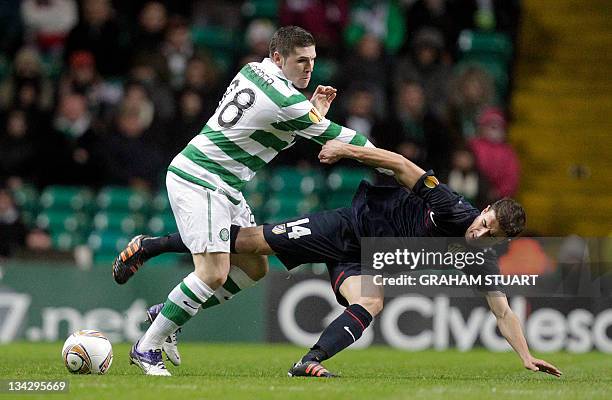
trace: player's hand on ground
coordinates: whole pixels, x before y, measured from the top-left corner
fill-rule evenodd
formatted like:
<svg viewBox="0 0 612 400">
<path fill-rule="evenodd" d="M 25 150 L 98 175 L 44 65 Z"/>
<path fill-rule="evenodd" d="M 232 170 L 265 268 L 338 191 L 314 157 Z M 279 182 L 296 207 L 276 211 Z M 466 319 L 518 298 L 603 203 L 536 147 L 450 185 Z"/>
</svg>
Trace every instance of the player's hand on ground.
<svg viewBox="0 0 612 400">
<path fill-rule="evenodd" d="M 539 372 L 538 371 L 547 373 L 557 377 L 561 377 L 562 373 L 558 368 L 551 364 L 543 360 L 532 357 L 524 362 L 524 367 L 535 372 Z"/>
<path fill-rule="evenodd" d="M 345 144 L 337 140 L 330 140 L 325 143 L 320 152 L 318 156 L 321 163 L 326 164 L 332 164 L 340 160 L 344 155 Z"/>
<path fill-rule="evenodd" d="M 329 110 L 331 104 L 336 97 L 337 93 L 337 89 L 331 86 L 318 85 L 313 94 L 311 98 L 311 102 L 319 112 L 323 116 L 325 116 Z"/>
</svg>

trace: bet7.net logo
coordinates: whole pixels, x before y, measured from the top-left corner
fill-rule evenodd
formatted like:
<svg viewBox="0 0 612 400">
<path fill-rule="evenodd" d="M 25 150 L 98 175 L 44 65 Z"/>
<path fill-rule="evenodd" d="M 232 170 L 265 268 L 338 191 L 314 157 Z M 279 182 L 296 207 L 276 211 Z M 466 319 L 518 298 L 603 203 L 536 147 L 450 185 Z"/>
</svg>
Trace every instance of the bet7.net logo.
<svg viewBox="0 0 612 400">
<path fill-rule="evenodd" d="M 31 297 L 27 294 L 15 293 L 8 293 L 0 293 L 0 343 L 7 343 L 13 341 L 16 337 L 20 326 L 22 325 L 31 301 Z"/>
</svg>

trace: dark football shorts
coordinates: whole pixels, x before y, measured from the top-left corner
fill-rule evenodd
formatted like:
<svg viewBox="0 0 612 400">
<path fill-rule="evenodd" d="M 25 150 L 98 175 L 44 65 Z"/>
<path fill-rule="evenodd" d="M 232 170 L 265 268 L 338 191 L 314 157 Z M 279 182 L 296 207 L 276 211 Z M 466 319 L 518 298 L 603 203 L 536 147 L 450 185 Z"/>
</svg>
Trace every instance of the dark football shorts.
<svg viewBox="0 0 612 400">
<path fill-rule="evenodd" d="M 360 262 L 360 242 L 355 233 L 352 217 L 352 211 L 348 207 L 334 210 L 315 213 L 274 224 L 264 225 L 263 230 L 265 240 L 288 270 L 292 269 L 302 264 L 311 263 L 346 262 Z"/>
<path fill-rule="evenodd" d="M 339 293 L 339 288 L 347 277 L 361 275 L 361 268 L 360 261 L 361 251 L 359 238 L 356 236 L 352 219 L 352 210 L 347 208 L 333 210 L 310 214 L 275 224 L 264 225 L 263 229 L 265 240 L 288 270 L 293 269 L 302 264 L 313 263 L 325 263 L 329 273 L 331 286 L 340 305 L 349 306 L 348 302 Z"/>
</svg>

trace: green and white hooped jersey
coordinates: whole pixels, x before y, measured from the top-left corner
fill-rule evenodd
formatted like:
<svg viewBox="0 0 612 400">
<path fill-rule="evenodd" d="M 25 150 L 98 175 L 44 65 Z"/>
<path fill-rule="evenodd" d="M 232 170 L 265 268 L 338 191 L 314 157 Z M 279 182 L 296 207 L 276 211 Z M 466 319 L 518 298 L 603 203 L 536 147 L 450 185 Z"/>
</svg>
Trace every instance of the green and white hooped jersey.
<svg viewBox="0 0 612 400">
<path fill-rule="evenodd" d="M 313 140 L 322 145 L 328 140 L 335 139 L 361 146 L 372 146 L 366 137 L 350 129 L 341 126 L 321 116 L 309 100 L 295 88 L 284 76 L 281 70 L 267 57 L 260 63 L 250 63 L 244 66 L 231 82 L 213 115 L 198 135 L 191 140 L 184 150 L 173 159 L 168 170 L 188 181 L 214 190 L 220 188 L 235 194 L 254 176 L 256 172 L 268 163 L 281 151 L 293 145 L 297 135 Z"/>
</svg>

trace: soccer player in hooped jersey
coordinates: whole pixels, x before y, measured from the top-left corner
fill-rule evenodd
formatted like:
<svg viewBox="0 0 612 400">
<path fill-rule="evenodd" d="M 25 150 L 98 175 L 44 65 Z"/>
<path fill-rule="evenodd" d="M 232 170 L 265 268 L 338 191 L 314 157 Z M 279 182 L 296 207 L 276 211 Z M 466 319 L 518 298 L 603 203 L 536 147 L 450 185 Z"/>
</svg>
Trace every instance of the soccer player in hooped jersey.
<svg viewBox="0 0 612 400">
<path fill-rule="evenodd" d="M 180 233 L 179 243 L 172 243 L 173 237 L 167 237 L 166 246 L 178 245 L 187 247 L 193 256 L 194 270 L 170 292 L 167 300 L 144 335 L 130 350 L 130 360 L 148 375 L 170 375 L 163 363 L 161 349 L 167 339 L 197 313 L 203 304 L 219 302 L 240 290 L 252 285 L 266 273 L 268 268 L 266 256 L 257 255 L 230 255 L 230 225 L 254 226 L 254 219 L 241 191 L 246 183 L 281 151 L 293 145 L 296 135 L 310 139 L 321 144 L 333 139 L 359 146 L 372 146 L 365 137 L 354 131 L 331 122 L 324 117 L 336 95 L 335 88 L 318 86 L 310 101 L 298 91 L 309 84 L 316 56 L 314 38 L 300 27 L 288 26 L 279 29 L 270 41 L 270 57 L 259 63 L 249 63 L 242 68 L 229 85 L 215 112 L 201 131 L 172 161 L 168 169 L 166 184 L 171 207 Z M 140 235 L 132 240 L 113 265 L 113 276 L 118 283 L 125 283 L 139 266 L 138 260 L 146 247 L 147 237 Z M 181 363 L 177 353 L 166 352 L 174 364 Z M 130 265 L 124 262 L 132 258 Z"/>
</svg>

